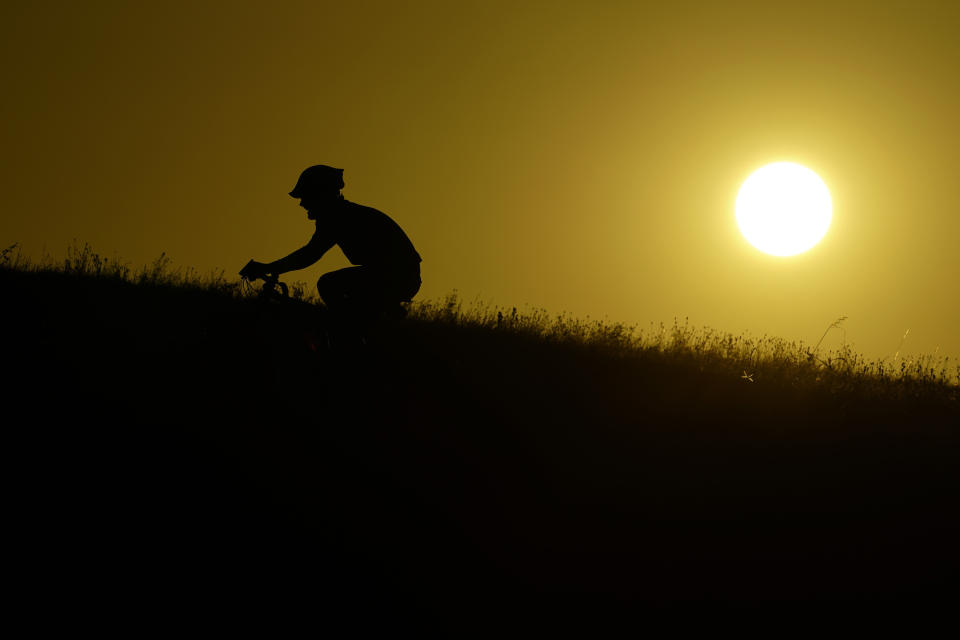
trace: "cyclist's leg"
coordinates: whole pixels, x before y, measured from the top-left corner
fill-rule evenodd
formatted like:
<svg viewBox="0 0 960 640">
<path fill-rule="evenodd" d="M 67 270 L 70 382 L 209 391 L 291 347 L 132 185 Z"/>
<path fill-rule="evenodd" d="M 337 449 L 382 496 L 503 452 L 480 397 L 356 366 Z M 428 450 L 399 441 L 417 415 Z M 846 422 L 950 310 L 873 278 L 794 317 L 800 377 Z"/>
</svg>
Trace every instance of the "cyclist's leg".
<svg viewBox="0 0 960 640">
<path fill-rule="evenodd" d="M 408 308 L 405 303 L 409 303 L 418 292 L 421 286 L 419 268 L 410 270 L 399 270 L 388 273 L 383 282 L 383 304 L 381 309 L 390 318 L 401 318 L 406 315 Z"/>
<path fill-rule="evenodd" d="M 317 283 L 317 290 L 324 303 L 332 310 L 344 310 L 356 304 L 358 298 L 362 297 L 363 291 L 369 288 L 369 277 L 364 266 L 355 266 L 327 273 L 322 276 Z"/>
<path fill-rule="evenodd" d="M 340 312 L 362 318 L 371 318 L 382 312 L 391 312 L 401 307 L 401 302 L 408 301 L 419 291 L 421 281 L 418 269 L 411 271 L 402 271 L 364 266 L 355 266 L 328 273 L 321 277 L 317 284 L 318 291 L 325 304 L 333 311 Z"/>
</svg>

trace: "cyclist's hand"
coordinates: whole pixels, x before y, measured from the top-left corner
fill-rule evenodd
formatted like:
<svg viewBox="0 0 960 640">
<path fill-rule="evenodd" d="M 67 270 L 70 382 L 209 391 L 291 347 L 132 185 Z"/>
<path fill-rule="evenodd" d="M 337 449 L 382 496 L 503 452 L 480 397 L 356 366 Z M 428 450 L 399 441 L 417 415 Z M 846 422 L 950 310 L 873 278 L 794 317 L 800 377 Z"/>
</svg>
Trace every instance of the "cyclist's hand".
<svg viewBox="0 0 960 640">
<path fill-rule="evenodd" d="M 239 273 L 240 276 L 250 280 L 255 280 L 259 278 L 262 278 L 267 275 L 266 265 L 252 260 L 250 260 L 244 268 Z"/>
</svg>

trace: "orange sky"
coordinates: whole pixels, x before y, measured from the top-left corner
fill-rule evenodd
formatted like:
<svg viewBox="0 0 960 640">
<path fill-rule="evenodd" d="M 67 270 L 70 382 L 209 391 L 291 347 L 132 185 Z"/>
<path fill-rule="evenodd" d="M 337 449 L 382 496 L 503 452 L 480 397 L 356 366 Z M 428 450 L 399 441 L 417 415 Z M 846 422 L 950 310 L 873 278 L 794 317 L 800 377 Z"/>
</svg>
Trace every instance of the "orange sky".
<svg viewBox="0 0 960 640">
<path fill-rule="evenodd" d="M 846 339 L 870 358 L 893 354 L 907 328 L 906 352 L 960 354 L 960 75 L 960 4 L 943 2 L 777 3 L 485 2 L 34 2 L 0 7 L 2 179 L 0 245 L 19 241 L 29 255 L 62 254 L 73 239 L 141 265 L 166 252 L 179 265 L 236 272 L 251 257 L 269 262 L 306 242 L 313 227 L 288 193 L 302 168 L 319 162 L 345 168 L 345 197 L 389 213 L 405 228 L 424 259 L 422 297 L 436 298 L 456 289 L 466 298 L 645 325 L 688 316 L 693 325 L 814 342 L 834 319 L 846 314 Z M 834 223 L 822 243 L 801 257 L 772 258 L 750 247 L 737 230 L 732 208 L 738 187 L 753 169 L 778 159 L 798 162 L 815 170 L 830 186 L 834 203 Z M 287 278 L 312 282 L 323 272 L 347 264 L 336 249 L 317 266 Z"/>
</svg>

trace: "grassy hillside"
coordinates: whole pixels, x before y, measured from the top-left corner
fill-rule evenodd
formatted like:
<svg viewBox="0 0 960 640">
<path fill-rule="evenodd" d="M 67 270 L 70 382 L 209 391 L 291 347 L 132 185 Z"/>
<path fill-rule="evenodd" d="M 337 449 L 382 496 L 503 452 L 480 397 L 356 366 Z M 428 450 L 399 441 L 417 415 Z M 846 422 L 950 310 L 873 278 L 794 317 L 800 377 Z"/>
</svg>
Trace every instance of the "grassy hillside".
<svg viewBox="0 0 960 640">
<path fill-rule="evenodd" d="M 946 602 L 954 592 L 960 487 L 960 393 L 945 362 L 867 363 L 849 351 L 834 353 L 768 338 L 750 339 L 676 326 L 641 334 L 620 326 L 506 310 L 462 310 L 456 299 L 415 306 L 406 320 L 376 329 L 362 342 L 309 301 L 286 305 L 260 302 L 217 274 L 205 278 L 171 271 L 164 261 L 135 272 L 81 249 L 60 265 L 37 268 L 6 256 L 0 279 L 7 328 L 2 345 L 7 432 L 11 435 L 18 486 L 12 512 L 28 563 L 22 577 L 30 589 L 78 602 L 104 599 L 130 606 L 153 603 L 177 608 L 226 598 L 262 607 L 266 601 L 310 607 L 329 617 L 372 624 L 439 612 L 468 613 L 598 606 L 639 608 L 692 602 L 724 605 L 875 600 Z"/>
</svg>

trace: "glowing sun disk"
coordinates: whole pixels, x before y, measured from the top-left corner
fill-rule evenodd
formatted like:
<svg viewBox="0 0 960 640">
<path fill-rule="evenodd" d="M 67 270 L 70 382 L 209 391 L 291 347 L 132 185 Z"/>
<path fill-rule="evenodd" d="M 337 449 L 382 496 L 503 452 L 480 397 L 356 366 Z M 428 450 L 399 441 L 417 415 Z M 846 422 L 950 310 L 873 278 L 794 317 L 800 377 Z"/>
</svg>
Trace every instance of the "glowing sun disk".
<svg viewBox="0 0 960 640">
<path fill-rule="evenodd" d="M 832 204 L 827 187 L 817 174 L 805 167 L 793 163 L 779 162 L 762 167 L 750 175 L 740 188 L 736 202 L 736 218 L 741 232 L 750 244 L 763 252 L 777 256 L 791 256 L 808 250 L 820 241 L 828 229 L 832 216 Z"/>
</svg>

